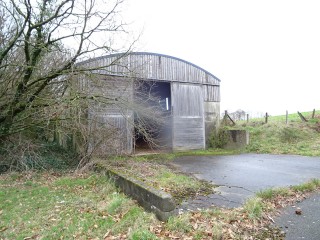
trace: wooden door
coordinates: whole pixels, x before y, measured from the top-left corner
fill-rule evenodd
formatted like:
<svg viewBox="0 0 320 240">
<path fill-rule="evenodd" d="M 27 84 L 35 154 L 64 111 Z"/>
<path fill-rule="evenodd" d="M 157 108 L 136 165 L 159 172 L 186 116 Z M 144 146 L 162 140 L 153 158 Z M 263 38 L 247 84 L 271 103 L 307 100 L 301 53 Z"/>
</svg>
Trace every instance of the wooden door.
<svg viewBox="0 0 320 240">
<path fill-rule="evenodd" d="M 172 101 L 173 127 L 173 135 L 172 142 L 173 150 L 182 150 L 201 149 L 205 149 L 205 138 L 203 106 L 203 94 L 202 87 L 199 85 L 176 83 L 172 83 L 171 93 Z"/>
</svg>

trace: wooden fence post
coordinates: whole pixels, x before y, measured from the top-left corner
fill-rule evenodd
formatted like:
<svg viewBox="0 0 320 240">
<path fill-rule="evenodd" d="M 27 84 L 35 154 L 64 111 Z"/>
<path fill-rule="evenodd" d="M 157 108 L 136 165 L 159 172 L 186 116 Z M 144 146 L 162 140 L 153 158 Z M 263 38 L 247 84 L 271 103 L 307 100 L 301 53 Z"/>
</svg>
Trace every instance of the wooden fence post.
<svg viewBox="0 0 320 240">
<path fill-rule="evenodd" d="M 288 110 L 286 110 L 286 126 L 288 123 Z"/>
<path fill-rule="evenodd" d="M 268 123 L 268 118 L 269 116 L 267 112 L 266 111 L 265 119 L 265 123 Z"/>
<path fill-rule="evenodd" d="M 232 125 L 236 125 L 236 124 L 232 118 L 230 116 L 227 111 L 228 110 L 225 110 L 225 114 L 224 119 L 226 120 L 228 117 L 229 119 L 232 123 Z"/>
<path fill-rule="evenodd" d="M 312 119 L 314 119 L 315 115 L 315 109 L 313 109 L 312 115 Z"/>
<path fill-rule="evenodd" d="M 247 124 L 249 121 L 249 114 L 247 114 Z"/>
<path fill-rule="evenodd" d="M 302 121 L 307 122 L 309 121 L 298 111 L 298 115 L 299 115 Z"/>
</svg>

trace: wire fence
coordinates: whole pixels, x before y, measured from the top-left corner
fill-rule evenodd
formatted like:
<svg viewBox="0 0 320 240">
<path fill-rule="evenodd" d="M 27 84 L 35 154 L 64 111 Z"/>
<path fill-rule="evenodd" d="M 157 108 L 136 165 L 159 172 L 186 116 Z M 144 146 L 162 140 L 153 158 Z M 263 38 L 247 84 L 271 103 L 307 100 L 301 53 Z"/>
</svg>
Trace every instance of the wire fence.
<svg viewBox="0 0 320 240">
<path fill-rule="evenodd" d="M 253 113 L 248 113 L 242 110 L 238 110 L 234 112 L 228 113 L 230 112 L 226 111 L 222 114 L 222 117 L 223 121 L 227 121 L 228 122 L 232 125 L 236 125 L 236 123 L 263 122 L 263 123 L 274 122 L 280 122 L 288 124 L 290 122 L 294 122 L 301 121 L 305 122 L 312 121 L 320 121 L 320 110 L 313 109 L 312 111 L 308 112 L 301 112 L 291 113 L 289 114 L 287 110 L 283 115 L 272 116 L 267 112 L 263 113 L 259 113 L 251 114 Z"/>
</svg>

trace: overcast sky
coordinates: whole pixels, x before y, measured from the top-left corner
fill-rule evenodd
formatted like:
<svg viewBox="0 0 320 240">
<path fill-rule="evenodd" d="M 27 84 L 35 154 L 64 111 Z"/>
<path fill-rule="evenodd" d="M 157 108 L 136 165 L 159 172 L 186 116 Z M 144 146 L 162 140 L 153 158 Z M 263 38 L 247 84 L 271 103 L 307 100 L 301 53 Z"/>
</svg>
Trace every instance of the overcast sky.
<svg viewBox="0 0 320 240">
<path fill-rule="evenodd" d="M 142 35 L 137 46 L 137 51 L 146 51 L 170 55 L 189 61 L 209 71 L 221 80 L 221 111 L 242 109 L 246 111 L 265 112 L 272 114 L 284 114 L 287 109 L 291 113 L 298 111 L 310 111 L 315 108 L 320 110 L 320 0 L 196 0 L 127 0 L 127 10 L 123 13 L 125 19 L 133 22 L 130 27 L 137 33 L 142 31 Z"/>
</svg>

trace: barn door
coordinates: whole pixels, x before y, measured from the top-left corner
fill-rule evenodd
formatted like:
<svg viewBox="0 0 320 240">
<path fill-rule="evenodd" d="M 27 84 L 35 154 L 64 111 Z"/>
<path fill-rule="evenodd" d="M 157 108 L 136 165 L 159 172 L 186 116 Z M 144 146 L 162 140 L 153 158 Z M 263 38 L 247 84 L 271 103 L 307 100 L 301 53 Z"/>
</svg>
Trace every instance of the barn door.
<svg viewBox="0 0 320 240">
<path fill-rule="evenodd" d="M 204 128 L 203 105 L 203 97 L 202 90 L 201 86 L 197 85 L 176 83 L 172 83 L 171 94 L 172 98 L 173 124 L 173 136 L 172 140 L 173 150 L 182 150 L 197 149 L 201 149 L 205 148 L 205 132 Z"/>
</svg>

